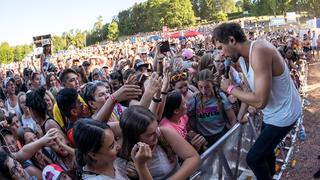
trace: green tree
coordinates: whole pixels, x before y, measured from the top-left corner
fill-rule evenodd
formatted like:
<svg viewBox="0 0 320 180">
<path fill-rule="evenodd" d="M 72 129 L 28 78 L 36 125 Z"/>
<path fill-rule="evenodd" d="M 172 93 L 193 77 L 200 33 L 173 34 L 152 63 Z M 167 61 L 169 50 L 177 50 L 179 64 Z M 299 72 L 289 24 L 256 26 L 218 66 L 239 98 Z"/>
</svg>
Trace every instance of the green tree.
<svg viewBox="0 0 320 180">
<path fill-rule="evenodd" d="M 200 15 L 201 19 L 203 19 L 210 20 L 213 14 L 215 13 L 214 10 L 213 0 L 200 0 Z"/>
<path fill-rule="evenodd" d="M 93 28 L 91 32 L 92 40 L 94 43 L 99 42 L 105 40 L 105 37 L 103 35 L 103 26 L 104 28 L 103 21 L 103 17 L 101 16 L 100 15 L 97 19 L 97 20 L 94 24 Z"/>
<path fill-rule="evenodd" d="M 319 0 L 308 0 L 309 8 L 309 13 L 314 17 L 319 17 L 320 15 L 320 4 Z"/>
<path fill-rule="evenodd" d="M 228 20 L 227 15 L 227 14 L 221 11 L 219 11 L 219 12 L 213 15 L 212 19 L 217 22 L 226 22 Z"/>
<path fill-rule="evenodd" d="M 118 26 L 117 22 L 116 21 L 112 21 L 109 26 L 108 28 L 108 32 L 107 39 L 112 41 L 116 41 L 118 38 L 119 33 Z"/>
<path fill-rule="evenodd" d="M 6 64 L 10 63 L 14 61 L 14 49 L 11 47 L 10 47 L 9 43 L 5 42 L 3 43 L 1 43 L 0 48 L 0 63 L 2 64 Z"/>
<path fill-rule="evenodd" d="M 195 14 L 196 17 L 200 17 L 201 12 L 200 5 L 200 0 L 193 0 L 191 1 L 193 9 L 193 10 Z"/>
<path fill-rule="evenodd" d="M 242 3 L 243 5 L 242 8 L 243 6 L 243 11 L 248 11 L 252 10 L 252 8 L 253 4 L 252 4 L 251 0 L 245 0 L 241 1 L 244 3 Z"/>
<path fill-rule="evenodd" d="M 119 30 L 119 34 L 122 35 L 128 35 L 133 34 L 133 25 L 131 19 L 131 10 L 129 9 L 130 10 L 125 10 L 118 13 L 117 19 Z"/>
<path fill-rule="evenodd" d="M 146 3 L 138 3 L 140 4 L 135 3 L 131 10 L 130 16 L 131 16 L 130 20 L 131 20 L 133 32 L 132 33 L 146 32 L 148 31 L 147 22 L 147 14 L 148 16 L 146 9 Z"/>
<path fill-rule="evenodd" d="M 166 8 L 167 0 L 148 0 L 146 3 L 145 9 L 146 17 L 147 17 L 146 19 L 145 30 L 148 31 L 153 31 L 160 30 L 164 24 L 164 17 L 166 13 Z"/>
<path fill-rule="evenodd" d="M 27 55 L 32 52 L 32 50 L 31 46 L 27 45 L 17 45 L 19 46 L 12 47 L 14 55 L 14 60 L 17 61 L 22 61 L 26 56 Z"/>
<path fill-rule="evenodd" d="M 190 0 L 169 0 L 169 1 L 167 5 L 167 9 L 165 17 L 165 24 L 172 28 L 173 27 L 180 27 L 187 26 L 195 24 L 195 18 L 193 8 L 192 10 L 192 5 Z"/>
<path fill-rule="evenodd" d="M 17 61 L 21 61 L 24 57 L 24 51 L 23 46 L 16 46 L 14 47 L 13 48 L 14 56 L 14 60 Z"/>
<path fill-rule="evenodd" d="M 107 23 L 103 25 L 101 32 L 103 38 L 101 39 L 106 40 L 107 40 L 108 30 L 108 26 L 109 28 L 110 23 Z"/>
<path fill-rule="evenodd" d="M 65 37 L 61 36 L 52 36 L 53 50 L 54 54 L 55 53 L 62 50 L 66 49 L 66 45 L 67 46 Z"/>
<path fill-rule="evenodd" d="M 235 5 L 237 9 L 237 12 L 239 12 L 243 11 L 243 1 L 242 0 L 238 0 Z"/>
<path fill-rule="evenodd" d="M 221 7 L 223 13 L 229 13 L 236 12 L 237 10 L 236 5 L 234 0 L 219 0 L 219 3 Z M 218 8 L 217 10 L 219 10 Z"/>
<path fill-rule="evenodd" d="M 268 0 L 268 2 L 263 4 L 267 5 L 265 6 L 269 6 L 269 8 L 274 16 L 278 15 L 277 14 L 277 9 L 278 11 L 277 7 L 278 9 L 277 5 L 277 1 L 279 0 Z"/>
</svg>

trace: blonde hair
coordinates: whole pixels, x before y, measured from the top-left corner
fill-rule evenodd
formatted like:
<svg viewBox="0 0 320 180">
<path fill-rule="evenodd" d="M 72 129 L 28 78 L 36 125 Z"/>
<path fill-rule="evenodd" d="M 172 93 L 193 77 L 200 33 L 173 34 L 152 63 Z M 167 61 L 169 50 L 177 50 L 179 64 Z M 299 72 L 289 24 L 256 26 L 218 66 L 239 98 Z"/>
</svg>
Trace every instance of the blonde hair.
<svg viewBox="0 0 320 180">
<path fill-rule="evenodd" d="M 56 103 L 55 99 L 53 95 L 50 91 L 46 90 L 45 94 L 48 95 L 54 105 Z"/>
<path fill-rule="evenodd" d="M 212 64 L 215 72 L 216 70 L 214 66 L 213 63 L 214 59 L 214 55 L 210 53 L 206 53 L 208 54 L 203 55 L 200 60 L 199 67 L 198 71 L 199 69 L 199 71 L 210 68 L 210 64 L 211 66 Z"/>
</svg>

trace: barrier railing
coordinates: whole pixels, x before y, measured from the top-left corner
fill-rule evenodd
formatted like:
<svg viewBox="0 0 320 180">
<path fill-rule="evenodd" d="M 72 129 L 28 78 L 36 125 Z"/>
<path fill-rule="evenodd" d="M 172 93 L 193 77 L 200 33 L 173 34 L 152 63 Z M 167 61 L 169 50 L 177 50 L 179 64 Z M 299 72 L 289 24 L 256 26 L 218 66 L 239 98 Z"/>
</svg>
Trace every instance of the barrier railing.
<svg viewBox="0 0 320 180">
<path fill-rule="evenodd" d="M 224 179 L 228 180 L 239 179 L 251 179 L 255 178 L 252 172 L 246 163 L 246 155 L 259 135 L 262 122 L 262 116 L 261 112 L 259 112 L 253 116 L 250 116 L 247 124 L 240 124 L 238 123 L 233 127 L 220 139 L 201 155 L 201 165 L 198 171 L 196 171 L 190 179 L 193 180 L 204 180 L 217 179 L 221 180 Z M 277 173 L 273 178 L 279 180 L 287 166 L 290 164 L 290 157 L 293 151 L 297 136 L 297 134 L 302 126 L 304 117 L 302 112 L 301 116 L 297 121 L 295 126 L 282 141 L 278 146 L 275 152 L 277 157 L 276 159 L 279 169 L 276 169 Z M 305 100 L 303 99 L 306 94 L 308 67 L 307 63 L 303 63 L 301 66 L 301 84 L 300 91 L 302 98 L 302 111 L 304 108 Z"/>
<path fill-rule="evenodd" d="M 213 179 L 237 179 L 244 172 L 249 172 L 245 159 L 247 153 L 253 144 L 255 139 L 257 138 L 258 134 L 255 124 L 260 123 L 257 122 L 258 118 L 250 117 L 249 119 L 249 123 L 243 124 L 238 123 L 231 129 L 220 139 L 206 151 L 201 155 L 202 163 L 200 169 L 190 178 L 193 180 L 197 180 L 204 179 L 202 180 Z"/>
</svg>

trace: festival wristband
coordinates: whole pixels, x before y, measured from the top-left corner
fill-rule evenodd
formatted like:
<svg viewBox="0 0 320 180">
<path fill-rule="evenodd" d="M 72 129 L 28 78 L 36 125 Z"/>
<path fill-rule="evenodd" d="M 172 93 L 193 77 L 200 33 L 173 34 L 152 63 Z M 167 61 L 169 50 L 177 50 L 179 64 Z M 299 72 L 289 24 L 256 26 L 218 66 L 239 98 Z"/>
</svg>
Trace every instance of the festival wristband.
<svg viewBox="0 0 320 180">
<path fill-rule="evenodd" d="M 159 103 L 163 100 L 161 99 L 162 98 L 158 99 L 154 97 L 152 98 L 153 102 L 158 103 Z"/>
<path fill-rule="evenodd" d="M 167 95 L 169 93 L 167 92 L 161 92 L 162 95 Z"/>
<path fill-rule="evenodd" d="M 227 89 L 227 94 L 230 95 L 232 90 L 236 87 L 232 84 L 231 83 Z"/>
<path fill-rule="evenodd" d="M 111 93 L 110 97 L 112 101 L 113 101 L 116 105 L 117 101 L 113 95 Z"/>
</svg>

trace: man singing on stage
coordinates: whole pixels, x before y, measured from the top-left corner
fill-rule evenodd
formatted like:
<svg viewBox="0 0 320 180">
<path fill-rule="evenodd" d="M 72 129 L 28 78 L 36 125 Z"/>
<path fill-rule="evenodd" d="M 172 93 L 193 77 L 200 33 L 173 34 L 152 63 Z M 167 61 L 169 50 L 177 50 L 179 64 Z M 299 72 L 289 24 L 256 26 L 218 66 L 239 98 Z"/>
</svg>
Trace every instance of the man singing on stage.
<svg viewBox="0 0 320 180">
<path fill-rule="evenodd" d="M 289 70 L 283 58 L 274 46 L 270 43 L 264 40 L 248 41 L 240 25 L 233 23 L 227 23 L 217 26 L 213 31 L 213 40 L 217 48 L 222 50 L 225 56 L 231 58 L 233 62 L 239 61 L 242 70 L 248 82 L 251 92 L 246 92 L 232 84 L 228 78 L 221 81 L 221 89 L 234 96 L 246 104 L 262 110 L 263 114 L 263 122 L 261 132 L 255 143 L 249 151 L 246 159 L 247 163 L 254 173 L 258 180 L 271 180 L 275 172 L 275 157 L 274 150 L 276 147 L 292 128 L 301 114 L 301 102 L 299 94 L 290 76 Z"/>
</svg>

